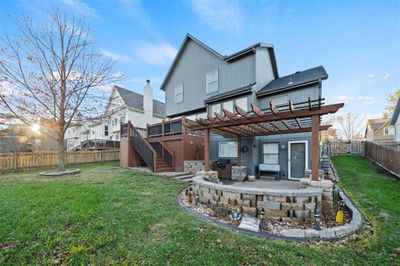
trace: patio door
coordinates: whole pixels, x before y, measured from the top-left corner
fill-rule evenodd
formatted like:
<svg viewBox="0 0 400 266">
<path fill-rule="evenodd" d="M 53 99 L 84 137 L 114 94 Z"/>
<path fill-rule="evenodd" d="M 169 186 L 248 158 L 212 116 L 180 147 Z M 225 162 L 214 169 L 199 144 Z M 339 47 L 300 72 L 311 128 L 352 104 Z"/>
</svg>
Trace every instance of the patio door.
<svg viewBox="0 0 400 266">
<path fill-rule="evenodd" d="M 306 141 L 290 141 L 292 142 L 288 142 L 288 178 L 297 180 L 304 177 L 304 173 L 307 168 L 308 164 L 308 142 Z"/>
</svg>

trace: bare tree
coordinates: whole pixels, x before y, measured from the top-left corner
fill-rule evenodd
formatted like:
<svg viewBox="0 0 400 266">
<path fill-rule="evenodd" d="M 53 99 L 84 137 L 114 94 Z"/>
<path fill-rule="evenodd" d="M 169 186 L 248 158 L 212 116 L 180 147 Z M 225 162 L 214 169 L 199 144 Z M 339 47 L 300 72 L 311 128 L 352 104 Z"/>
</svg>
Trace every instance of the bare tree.
<svg viewBox="0 0 400 266">
<path fill-rule="evenodd" d="M 398 99 L 399 101 L 400 95 L 400 89 L 399 89 L 392 94 L 391 94 L 387 97 L 388 105 L 384 108 L 387 110 L 384 114 L 384 117 L 387 118 L 391 117 L 392 116 L 397 104 Z"/>
<path fill-rule="evenodd" d="M 12 38 L 7 34 L 2 41 L 4 46 L 0 48 L 0 112 L 31 126 L 38 123 L 54 128 L 55 134 L 48 134 L 48 130 L 40 128 L 41 132 L 57 141 L 59 157 L 57 170 L 61 171 L 65 170 L 65 158 L 64 139 L 65 133 L 77 113 L 88 114 L 98 110 L 97 101 L 94 97 L 101 98 L 98 88 L 104 87 L 117 80 L 111 72 L 114 62 L 108 58 L 104 58 L 100 53 L 96 52 L 94 45 L 88 37 L 87 29 L 83 20 L 68 16 L 57 11 L 49 12 L 49 20 L 42 26 L 34 25 L 30 19 L 25 19 L 17 23 L 20 35 Z"/>
<path fill-rule="evenodd" d="M 342 115 L 338 115 L 336 116 L 336 120 L 340 126 L 347 139 L 348 140 L 352 140 L 359 139 L 362 134 L 362 132 L 364 129 L 363 123 L 365 122 L 363 117 L 359 115 L 348 112 L 348 113 Z"/>
</svg>

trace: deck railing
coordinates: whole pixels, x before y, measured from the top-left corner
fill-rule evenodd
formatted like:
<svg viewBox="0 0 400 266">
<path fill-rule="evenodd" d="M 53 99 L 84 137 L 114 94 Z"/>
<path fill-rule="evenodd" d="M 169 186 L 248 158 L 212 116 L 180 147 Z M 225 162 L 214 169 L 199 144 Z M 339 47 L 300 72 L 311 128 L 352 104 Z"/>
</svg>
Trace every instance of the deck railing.
<svg viewBox="0 0 400 266">
<path fill-rule="evenodd" d="M 177 119 L 168 121 L 164 121 L 160 123 L 147 126 L 147 136 L 150 137 L 160 137 L 168 135 L 180 134 L 184 133 L 183 126 L 182 128 L 181 118 Z"/>
</svg>

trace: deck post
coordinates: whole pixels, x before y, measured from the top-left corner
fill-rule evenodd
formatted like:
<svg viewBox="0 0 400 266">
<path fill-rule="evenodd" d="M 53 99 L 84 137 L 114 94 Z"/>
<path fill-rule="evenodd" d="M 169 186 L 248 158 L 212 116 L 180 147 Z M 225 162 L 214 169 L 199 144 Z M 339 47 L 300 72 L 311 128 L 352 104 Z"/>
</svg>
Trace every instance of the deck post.
<svg viewBox="0 0 400 266">
<path fill-rule="evenodd" d="M 242 139 L 238 138 L 237 145 L 237 165 L 240 166 L 241 166 L 241 153 L 240 149 L 241 145 L 241 140 Z"/>
<path fill-rule="evenodd" d="M 205 168 L 205 172 L 209 172 L 210 170 L 210 155 L 209 146 L 210 136 L 209 138 L 210 132 L 210 128 L 209 130 L 208 128 L 204 130 L 204 152 Z"/>
<path fill-rule="evenodd" d="M 312 132 L 311 136 L 312 156 L 312 164 L 311 179 L 315 181 L 319 181 L 318 169 L 319 171 L 319 155 L 320 157 L 319 150 L 319 136 L 320 116 L 318 115 L 312 115 Z"/>
</svg>

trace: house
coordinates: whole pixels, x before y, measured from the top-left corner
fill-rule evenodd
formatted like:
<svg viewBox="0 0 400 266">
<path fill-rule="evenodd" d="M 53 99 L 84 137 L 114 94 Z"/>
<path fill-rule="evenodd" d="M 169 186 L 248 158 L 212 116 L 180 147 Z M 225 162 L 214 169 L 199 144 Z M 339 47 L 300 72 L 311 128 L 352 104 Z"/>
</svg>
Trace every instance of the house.
<svg viewBox="0 0 400 266">
<path fill-rule="evenodd" d="M 204 146 L 205 150 L 205 170 L 209 170 L 209 162 L 223 159 L 231 165 L 246 165 L 248 174 L 253 175 L 258 173 L 261 166 L 277 177 L 297 180 L 304 177 L 305 170 L 312 167 L 315 176 L 319 161 L 319 146 L 318 131 L 329 127 L 320 126 L 320 115 L 336 112 L 343 104 L 321 107 L 322 97 L 322 81 L 329 77 L 322 65 L 280 77 L 273 45 L 257 43 L 230 55 L 222 55 L 189 34 L 187 34 L 161 85 L 161 90 L 165 91 L 166 105 L 166 116 L 172 119 L 185 117 L 183 123 L 187 130 L 201 130 L 205 132 Z"/>
<path fill-rule="evenodd" d="M 390 124 L 393 128 L 393 140 L 397 142 L 400 142 L 400 99 L 398 99 L 395 110 L 390 121 Z"/>
<path fill-rule="evenodd" d="M 137 128 L 144 130 L 147 124 L 152 124 L 160 122 L 165 118 L 165 104 L 153 98 L 153 89 L 150 85 L 150 81 L 148 79 L 147 84 L 144 88 L 144 95 L 129 90 L 117 85 L 113 86 L 111 94 L 104 112 L 101 116 L 95 118 L 88 121 L 84 121 L 81 115 L 78 115 L 76 121 L 66 130 L 66 145 L 69 150 L 74 149 L 78 149 L 88 147 L 96 147 L 101 143 L 100 147 L 109 146 L 114 148 L 117 141 L 119 148 L 120 132 L 120 125 L 130 120 Z"/>
<path fill-rule="evenodd" d="M 365 133 L 365 138 L 367 141 L 378 142 L 390 142 L 394 140 L 393 127 L 390 123 L 391 120 L 388 118 L 382 118 L 380 119 L 369 119 L 367 122 Z"/>
</svg>

